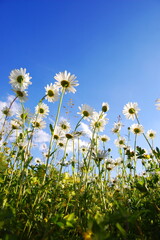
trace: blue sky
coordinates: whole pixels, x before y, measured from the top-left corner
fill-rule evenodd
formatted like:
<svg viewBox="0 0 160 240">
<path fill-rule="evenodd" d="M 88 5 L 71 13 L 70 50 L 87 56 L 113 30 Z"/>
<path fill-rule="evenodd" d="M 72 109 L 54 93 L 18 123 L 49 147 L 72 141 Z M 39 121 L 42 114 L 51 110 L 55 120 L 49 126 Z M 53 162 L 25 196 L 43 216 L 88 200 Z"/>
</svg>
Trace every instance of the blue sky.
<svg viewBox="0 0 160 240">
<path fill-rule="evenodd" d="M 160 0 L 46 0 L 0 0 L 0 64 L 1 100 L 5 101 L 6 95 L 12 93 L 8 78 L 10 71 L 16 68 L 26 68 L 32 77 L 33 84 L 29 87 L 29 99 L 27 104 L 33 109 L 41 97 L 44 96 L 44 85 L 54 82 L 53 77 L 56 73 L 66 70 L 76 75 L 80 85 L 77 88 L 77 93 L 67 95 L 67 99 L 72 98 L 75 105 L 75 113 L 78 109 L 78 105 L 86 103 L 92 106 L 97 110 L 100 110 L 102 102 L 108 102 L 110 105 L 110 111 L 107 116 L 110 120 L 109 127 L 117 120 L 117 116 L 122 114 L 123 106 L 130 101 L 138 102 L 140 109 L 141 107 L 140 119 L 146 130 L 151 128 L 159 131 L 160 112 L 157 111 L 154 104 L 156 99 L 160 97 L 160 70 L 159 66 L 160 62 Z M 131 121 L 127 121 L 122 117 L 127 126 L 133 123 Z"/>
</svg>

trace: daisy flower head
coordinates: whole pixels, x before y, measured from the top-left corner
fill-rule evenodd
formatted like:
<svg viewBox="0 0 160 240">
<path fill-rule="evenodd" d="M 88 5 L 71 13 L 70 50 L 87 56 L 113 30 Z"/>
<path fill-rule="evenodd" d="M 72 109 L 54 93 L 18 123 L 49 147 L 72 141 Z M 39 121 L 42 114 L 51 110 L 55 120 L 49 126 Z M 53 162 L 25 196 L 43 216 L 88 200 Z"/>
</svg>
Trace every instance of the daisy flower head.
<svg viewBox="0 0 160 240">
<path fill-rule="evenodd" d="M 110 139 L 111 138 L 106 135 L 101 135 L 100 138 L 101 141 L 104 142 L 108 142 Z"/>
<path fill-rule="evenodd" d="M 3 115 L 7 116 L 8 117 L 15 115 L 14 114 L 10 108 L 6 106 L 5 107 L 4 106 L 2 110 L 1 110 Z"/>
<path fill-rule="evenodd" d="M 16 95 L 20 101 L 21 102 L 25 102 L 27 99 L 28 94 L 27 91 L 22 90 L 18 88 L 16 88 L 12 90 L 16 93 Z"/>
<path fill-rule="evenodd" d="M 54 130 L 53 137 L 56 141 L 61 139 L 64 138 L 65 134 L 64 135 L 64 130 L 62 130 L 62 128 L 58 126 L 56 126 Z"/>
<path fill-rule="evenodd" d="M 92 129 L 95 129 L 97 131 L 103 132 L 104 129 L 106 124 L 108 123 L 108 119 L 104 116 L 106 116 L 106 114 L 102 114 L 97 112 L 94 112 L 92 117 L 91 120 L 91 124 L 90 124 Z"/>
<path fill-rule="evenodd" d="M 160 110 L 160 99 L 159 97 L 156 101 L 155 107 L 156 105 L 157 110 Z"/>
<path fill-rule="evenodd" d="M 59 93 L 58 88 L 55 86 L 56 85 L 51 83 L 50 85 L 47 84 L 46 88 L 45 86 L 46 94 L 45 92 L 46 98 L 48 101 L 49 102 L 54 102 L 58 100 Z"/>
<path fill-rule="evenodd" d="M 93 115 L 93 110 L 94 112 L 93 108 L 86 104 L 82 104 L 81 107 L 78 107 L 80 111 L 81 112 L 76 113 L 79 114 L 86 119 L 87 119 Z"/>
<path fill-rule="evenodd" d="M 12 119 L 10 123 L 11 124 L 11 128 L 14 129 L 12 130 L 19 129 L 22 124 L 20 120 L 16 119 Z"/>
<path fill-rule="evenodd" d="M 63 131 L 68 132 L 70 131 L 71 127 L 70 128 L 70 124 L 65 118 L 61 118 L 61 119 L 58 125 Z"/>
<path fill-rule="evenodd" d="M 46 126 L 46 122 L 44 121 L 43 120 L 41 117 L 36 117 L 31 121 L 34 128 L 37 129 L 44 129 Z"/>
<path fill-rule="evenodd" d="M 75 75 L 71 75 L 71 73 L 67 73 L 66 69 L 64 72 L 60 72 L 54 76 L 55 80 L 57 80 L 57 82 L 55 83 L 57 87 L 61 89 L 62 92 L 62 89 L 65 89 L 65 91 L 75 93 L 76 91 L 77 90 L 73 87 L 75 87 L 79 85 L 77 80 L 76 79 L 75 81 L 76 77 Z"/>
<path fill-rule="evenodd" d="M 16 115 L 18 119 L 19 118 L 21 121 L 25 122 L 29 121 L 29 120 L 31 117 L 31 113 L 29 112 L 30 110 L 26 108 L 27 109 L 23 109 L 23 107 L 21 110 L 17 111 Z"/>
<path fill-rule="evenodd" d="M 126 145 L 125 146 L 126 140 L 124 137 L 120 137 L 114 141 L 114 143 L 117 147 L 122 148 L 124 148 Z"/>
<path fill-rule="evenodd" d="M 35 107 L 35 113 L 39 115 L 37 116 L 46 117 L 47 116 L 49 112 L 49 108 L 47 104 L 43 103 L 41 103 Z"/>
<path fill-rule="evenodd" d="M 132 124 L 130 128 L 131 132 L 137 135 L 140 135 L 144 133 L 144 129 L 142 125 L 140 124 Z"/>
<path fill-rule="evenodd" d="M 138 105 L 135 101 L 134 103 L 130 102 L 126 104 L 123 109 L 123 113 L 127 119 L 131 119 L 134 120 L 136 115 L 137 115 L 140 110 L 138 107 Z"/>
<path fill-rule="evenodd" d="M 146 137 L 149 139 L 154 139 L 156 136 L 156 131 L 155 131 L 151 129 L 152 130 L 148 130 L 146 134 Z"/>
<path fill-rule="evenodd" d="M 42 160 L 40 158 L 36 157 L 34 161 L 35 161 L 36 164 L 42 164 Z"/>
<path fill-rule="evenodd" d="M 28 88 L 28 85 L 33 84 L 30 81 L 31 78 L 33 78 L 29 76 L 29 73 L 26 73 L 26 69 L 20 68 L 21 69 L 16 69 L 11 71 L 10 76 L 9 75 L 10 82 L 13 88 L 15 89 L 19 88 L 18 89 L 24 90 Z"/>
<path fill-rule="evenodd" d="M 103 102 L 102 105 L 102 112 L 106 112 L 109 111 L 109 104 L 107 102 Z"/>
<path fill-rule="evenodd" d="M 118 121 L 119 122 L 115 122 L 114 125 L 114 127 L 110 130 L 114 133 L 119 133 L 123 125 L 122 122 Z"/>
</svg>

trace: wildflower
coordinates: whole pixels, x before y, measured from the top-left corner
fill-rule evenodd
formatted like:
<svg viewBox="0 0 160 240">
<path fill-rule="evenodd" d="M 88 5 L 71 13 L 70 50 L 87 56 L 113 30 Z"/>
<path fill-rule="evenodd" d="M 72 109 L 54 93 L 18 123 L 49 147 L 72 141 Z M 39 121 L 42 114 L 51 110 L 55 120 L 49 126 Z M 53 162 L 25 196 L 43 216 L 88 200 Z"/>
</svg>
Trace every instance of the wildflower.
<svg viewBox="0 0 160 240">
<path fill-rule="evenodd" d="M 82 115 L 81 116 L 85 117 L 83 118 L 88 118 L 92 116 L 93 114 L 93 108 L 86 104 L 82 104 L 81 107 L 79 107 L 80 112 L 77 113 Z"/>
<path fill-rule="evenodd" d="M 6 106 L 5 107 L 4 106 L 2 110 L 1 110 L 3 114 L 4 115 L 8 117 L 13 116 L 13 113 L 11 109 Z"/>
<path fill-rule="evenodd" d="M 43 121 L 42 118 L 38 117 L 36 118 L 35 118 L 31 121 L 34 128 L 37 129 L 44 129 L 46 126 L 46 122 Z"/>
<path fill-rule="evenodd" d="M 16 115 L 17 117 L 18 118 L 22 120 L 24 122 L 29 121 L 29 119 L 31 116 L 30 112 L 29 114 L 29 109 L 25 108 L 27 109 L 23 109 L 23 107 L 21 110 L 17 111 Z"/>
<path fill-rule="evenodd" d="M 88 147 L 87 147 L 84 145 L 83 144 L 80 148 L 80 150 L 83 154 L 84 153 L 88 151 Z"/>
<path fill-rule="evenodd" d="M 155 131 L 151 129 L 152 130 L 148 130 L 146 134 L 147 138 L 150 139 L 154 139 L 156 136 L 156 132 Z"/>
<path fill-rule="evenodd" d="M 102 112 L 106 112 L 109 111 L 109 104 L 105 102 L 103 102 L 102 105 Z"/>
<path fill-rule="evenodd" d="M 36 165 L 37 164 L 41 164 L 42 162 L 40 158 L 36 157 L 35 160 Z"/>
<path fill-rule="evenodd" d="M 61 118 L 61 120 L 58 125 L 63 131 L 68 132 L 70 129 L 70 124 L 65 118 Z"/>
<path fill-rule="evenodd" d="M 47 116 L 49 112 L 49 108 L 47 104 L 43 103 L 41 103 L 35 107 L 35 113 L 39 115 L 37 116 L 46 117 Z"/>
<path fill-rule="evenodd" d="M 91 119 L 91 128 L 96 130 L 97 131 L 101 131 L 101 133 L 104 129 L 106 124 L 107 124 L 108 120 L 105 116 L 107 115 L 105 114 L 101 114 L 97 112 L 94 112 L 94 113 Z"/>
<path fill-rule="evenodd" d="M 101 141 L 103 142 L 107 142 L 111 139 L 106 135 L 101 135 L 100 138 Z"/>
<path fill-rule="evenodd" d="M 25 102 L 27 99 L 28 94 L 27 91 L 22 90 L 18 88 L 16 88 L 13 90 L 16 94 L 16 95 L 20 101 L 21 102 Z"/>
<path fill-rule="evenodd" d="M 126 139 L 124 137 L 120 137 L 114 141 L 114 144 L 118 147 L 124 148 L 125 146 Z"/>
<path fill-rule="evenodd" d="M 106 167 L 107 170 L 110 171 L 116 166 L 113 164 L 107 164 Z"/>
<path fill-rule="evenodd" d="M 127 117 L 125 118 L 130 119 L 134 120 L 136 115 L 137 115 L 140 110 L 138 107 L 138 105 L 139 104 L 130 102 L 126 104 L 123 109 L 123 114 Z"/>
<path fill-rule="evenodd" d="M 33 78 L 29 76 L 29 73 L 26 73 L 26 69 L 21 68 L 19 69 L 12 70 L 9 77 L 10 81 L 11 84 L 14 89 L 19 89 L 23 91 L 23 90 L 28 88 L 28 85 L 33 84 L 30 81 L 31 78 Z"/>
<path fill-rule="evenodd" d="M 61 127 L 57 126 L 56 126 L 54 130 L 53 138 L 56 140 L 59 140 L 63 138 L 64 136 L 64 132 Z"/>
<path fill-rule="evenodd" d="M 67 71 L 63 71 L 65 72 L 60 72 L 53 77 L 58 81 L 55 83 L 58 88 L 65 89 L 65 91 L 71 92 L 74 93 L 76 92 L 76 89 L 74 87 L 79 85 L 77 79 L 75 82 L 76 76 L 74 75 L 69 74 L 71 73 L 67 73 Z"/>
<path fill-rule="evenodd" d="M 95 154 L 94 152 L 92 153 L 95 161 L 101 161 L 107 157 L 107 151 L 105 150 L 98 150 Z"/>
<path fill-rule="evenodd" d="M 131 132 L 137 135 L 142 135 L 140 134 L 144 133 L 144 129 L 142 125 L 138 124 L 132 124 L 130 128 Z"/>
<path fill-rule="evenodd" d="M 14 119 L 16 120 L 11 120 L 10 124 L 11 124 L 12 129 L 15 129 L 13 130 L 18 129 L 19 129 L 21 125 L 22 124 L 20 120 Z"/>
<path fill-rule="evenodd" d="M 47 84 L 46 88 L 45 86 L 46 94 L 46 99 L 50 102 L 54 102 L 58 100 L 59 92 L 56 86 L 51 83 L 50 85 Z"/>
<path fill-rule="evenodd" d="M 119 121 L 114 123 L 114 127 L 111 129 L 112 133 L 119 133 L 123 125 L 122 122 Z"/>
</svg>

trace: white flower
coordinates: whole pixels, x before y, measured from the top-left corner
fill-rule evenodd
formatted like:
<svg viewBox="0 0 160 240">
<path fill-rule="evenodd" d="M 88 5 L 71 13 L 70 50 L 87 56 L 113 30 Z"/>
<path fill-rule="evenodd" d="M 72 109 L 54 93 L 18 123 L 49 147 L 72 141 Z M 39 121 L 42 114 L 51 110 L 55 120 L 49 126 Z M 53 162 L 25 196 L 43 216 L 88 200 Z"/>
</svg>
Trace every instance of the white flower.
<svg viewBox="0 0 160 240">
<path fill-rule="evenodd" d="M 130 128 L 131 132 L 137 135 L 142 135 L 140 134 L 144 133 L 144 129 L 142 125 L 138 124 L 132 124 Z"/>
<path fill-rule="evenodd" d="M 119 133 L 121 129 L 122 125 L 123 126 L 122 122 L 118 121 L 119 122 L 115 122 L 114 125 L 114 127 L 110 130 L 114 133 Z"/>
<path fill-rule="evenodd" d="M 63 131 L 68 132 L 69 132 L 71 128 L 70 129 L 70 124 L 65 118 L 61 118 L 61 119 L 58 125 Z"/>
<path fill-rule="evenodd" d="M 51 83 L 50 85 L 47 84 L 46 88 L 45 86 L 46 94 L 45 92 L 46 96 L 46 99 L 50 102 L 54 102 L 58 100 L 59 92 L 56 86 Z"/>
<path fill-rule="evenodd" d="M 11 109 L 6 106 L 1 110 L 2 112 L 2 114 L 8 117 L 15 115 L 14 114 Z"/>
<path fill-rule="evenodd" d="M 74 75 L 69 74 L 71 73 L 67 73 L 67 71 L 63 71 L 65 72 L 60 72 L 53 77 L 58 81 L 55 83 L 58 88 L 65 89 L 65 91 L 71 92 L 74 93 L 76 92 L 76 89 L 74 87 L 79 85 L 77 79 L 75 82 L 76 76 Z"/>
<path fill-rule="evenodd" d="M 22 122 L 21 121 L 17 119 L 13 119 L 13 121 L 12 119 L 10 123 L 12 128 L 13 129 L 19 129 L 22 124 Z"/>
<path fill-rule="evenodd" d="M 27 108 L 25 109 L 23 108 L 18 111 L 16 113 L 17 118 L 21 119 L 23 122 L 29 121 L 30 117 L 31 119 L 31 114 L 29 113 L 29 109 Z"/>
<path fill-rule="evenodd" d="M 110 139 L 111 138 L 106 135 L 101 135 L 100 138 L 101 141 L 104 142 L 108 142 Z"/>
<path fill-rule="evenodd" d="M 31 121 L 34 128 L 37 129 L 44 129 L 46 126 L 46 122 L 43 121 L 41 117 L 36 117 Z"/>
<path fill-rule="evenodd" d="M 76 113 L 79 114 L 85 118 L 88 118 L 92 116 L 93 114 L 93 108 L 86 104 L 82 104 L 81 107 L 78 107 L 80 111 L 81 112 Z"/>
<path fill-rule="evenodd" d="M 28 93 L 25 91 L 18 88 L 16 88 L 13 90 L 16 94 L 16 95 L 20 101 L 21 102 L 25 102 L 27 99 Z"/>
<path fill-rule="evenodd" d="M 126 139 L 124 137 L 120 137 L 114 141 L 114 144 L 118 147 L 124 148 L 126 145 L 125 146 Z"/>
<path fill-rule="evenodd" d="M 102 112 L 106 112 L 109 111 L 109 104 L 107 102 L 103 102 L 102 105 Z"/>
<path fill-rule="evenodd" d="M 29 73 L 26 73 L 26 69 L 21 68 L 19 69 L 12 70 L 9 77 L 11 85 L 12 85 L 12 87 L 17 89 L 17 88 L 21 90 L 27 89 L 29 84 L 33 84 L 30 81 L 31 78 L 33 78 L 29 76 Z"/>
<path fill-rule="evenodd" d="M 80 148 L 80 150 L 83 154 L 84 153 L 88 151 L 88 147 L 84 145 L 83 144 Z"/>
<path fill-rule="evenodd" d="M 92 155 L 93 153 L 94 160 L 98 161 L 102 161 L 103 160 L 107 157 L 107 153 L 109 153 L 105 150 L 98 150 L 95 154 L 93 151 Z"/>
<path fill-rule="evenodd" d="M 155 107 L 156 105 L 157 110 L 160 110 L 160 99 L 159 97 L 156 101 Z"/>
<path fill-rule="evenodd" d="M 148 130 L 146 134 L 147 138 L 150 139 L 154 139 L 156 136 L 156 132 L 155 131 L 151 129 L 152 130 Z"/>
<path fill-rule="evenodd" d="M 46 117 L 47 116 L 49 112 L 49 108 L 47 104 L 43 103 L 41 103 L 35 107 L 35 113 L 39 115 L 37 116 Z"/>
<path fill-rule="evenodd" d="M 95 131 L 100 131 L 101 133 L 104 129 L 106 124 L 107 124 L 108 120 L 105 116 L 106 116 L 106 114 L 98 113 L 99 112 L 94 112 L 92 117 L 91 120 L 91 128 L 97 130 Z"/>
<path fill-rule="evenodd" d="M 137 115 L 140 110 L 138 107 L 138 105 L 139 104 L 130 102 L 126 104 L 123 109 L 123 113 L 127 119 L 131 119 L 134 120 L 135 119 L 135 115 Z"/>
<path fill-rule="evenodd" d="M 40 158 L 36 157 L 35 159 L 35 163 L 38 164 L 42 164 L 42 162 Z"/>
<path fill-rule="evenodd" d="M 58 126 L 56 126 L 54 130 L 53 137 L 55 140 L 59 140 L 63 138 L 64 136 L 64 130 L 62 130 L 62 128 Z"/>
</svg>

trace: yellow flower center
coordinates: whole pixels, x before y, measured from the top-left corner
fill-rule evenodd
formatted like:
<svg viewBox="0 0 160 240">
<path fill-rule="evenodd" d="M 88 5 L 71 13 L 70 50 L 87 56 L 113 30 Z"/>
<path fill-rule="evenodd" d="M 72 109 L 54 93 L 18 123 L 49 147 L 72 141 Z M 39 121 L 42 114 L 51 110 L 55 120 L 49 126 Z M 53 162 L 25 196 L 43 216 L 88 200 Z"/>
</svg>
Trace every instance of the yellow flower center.
<svg viewBox="0 0 160 240">
<path fill-rule="evenodd" d="M 17 82 L 20 83 L 24 82 L 23 81 L 23 76 L 21 75 L 20 74 L 17 78 Z"/>
<path fill-rule="evenodd" d="M 62 80 L 61 83 L 62 87 L 67 88 L 69 86 L 69 82 L 66 80 Z"/>
</svg>

